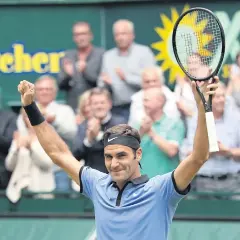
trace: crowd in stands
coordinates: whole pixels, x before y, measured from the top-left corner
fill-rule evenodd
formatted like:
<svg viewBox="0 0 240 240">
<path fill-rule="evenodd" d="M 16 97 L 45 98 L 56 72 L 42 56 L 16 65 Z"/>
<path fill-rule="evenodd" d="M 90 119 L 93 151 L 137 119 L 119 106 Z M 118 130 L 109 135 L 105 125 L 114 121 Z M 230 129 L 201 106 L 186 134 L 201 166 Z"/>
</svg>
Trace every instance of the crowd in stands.
<svg viewBox="0 0 240 240">
<path fill-rule="evenodd" d="M 103 145 L 102 139 L 104 130 L 117 124 L 127 124 L 138 129 L 142 139 L 141 146 L 143 150 L 143 156 L 141 161 L 142 173 L 151 177 L 172 171 L 191 153 L 196 124 L 197 111 L 189 79 L 177 77 L 174 91 L 170 90 L 165 83 L 163 71 L 157 64 L 153 53 L 149 47 L 136 43 L 133 23 L 127 20 L 119 20 L 113 24 L 113 31 L 116 47 L 110 50 L 106 50 L 92 45 L 93 34 L 89 24 L 85 22 L 79 22 L 73 25 L 72 32 L 76 48 L 72 50 L 67 50 L 61 61 L 61 71 L 57 77 L 46 75 L 41 76 L 35 81 L 36 93 L 36 101 L 47 122 L 53 126 L 58 133 L 68 145 L 75 157 L 84 164 L 103 172 L 107 172 L 104 162 Z M 79 189 L 61 169 L 53 164 L 40 145 L 24 111 L 22 108 L 18 116 L 9 110 L 0 110 L 0 189 L 5 190 L 8 198 L 13 202 L 17 202 L 21 197 L 21 193 L 23 189 L 34 192 L 51 192 L 55 190 L 66 192 Z M 238 54 L 235 62 L 231 67 L 231 74 L 228 84 L 221 83 L 213 100 L 213 112 L 215 119 L 220 152 L 210 154 L 209 159 L 200 170 L 193 182 L 193 191 L 206 192 L 240 192 L 240 54 Z M 62 104 L 55 100 L 59 89 L 66 92 L 66 104 Z M 196 61 L 187 66 L 193 71 L 198 68 L 198 55 Z"/>
</svg>

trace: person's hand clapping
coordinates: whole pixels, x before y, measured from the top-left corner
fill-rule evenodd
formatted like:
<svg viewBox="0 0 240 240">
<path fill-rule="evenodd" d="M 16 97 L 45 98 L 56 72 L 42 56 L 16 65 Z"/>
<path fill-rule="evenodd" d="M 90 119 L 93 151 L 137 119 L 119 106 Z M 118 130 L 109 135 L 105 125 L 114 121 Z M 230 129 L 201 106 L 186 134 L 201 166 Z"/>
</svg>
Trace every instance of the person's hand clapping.
<svg viewBox="0 0 240 240">
<path fill-rule="evenodd" d="M 55 121 L 56 117 L 56 115 L 54 114 L 46 114 L 45 116 L 45 120 L 50 124 L 51 124 Z"/>
<path fill-rule="evenodd" d="M 217 154 L 220 155 L 228 157 L 232 154 L 231 153 L 230 148 L 226 147 L 224 144 L 219 141 L 218 142 L 219 152 L 218 150 Z"/>
<path fill-rule="evenodd" d="M 140 134 L 142 137 L 145 133 L 146 134 L 151 130 L 153 123 L 152 119 L 148 116 L 145 116 L 142 121 L 140 129 Z"/>
<path fill-rule="evenodd" d="M 76 64 L 77 69 L 79 72 L 83 72 L 86 68 L 87 65 L 85 61 L 80 60 L 80 62 L 79 60 Z"/>
<path fill-rule="evenodd" d="M 92 119 L 88 120 L 87 127 L 86 135 L 89 142 L 91 143 L 97 136 L 100 130 L 101 124 L 100 126 L 100 122 L 99 120 L 95 118 L 90 118 Z"/>
<path fill-rule="evenodd" d="M 112 84 L 112 80 L 109 76 L 108 74 L 104 73 L 102 73 L 101 76 L 102 80 L 105 84 L 110 85 Z"/>
<path fill-rule="evenodd" d="M 65 58 L 63 61 L 63 68 L 64 72 L 70 76 L 73 76 L 74 72 L 74 67 L 72 61 L 69 59 Z"/>
<path fill-rule="evenodd" d="M 28 136 L 24 136 L 19 134 L 17 138 L 16 140 L 15 138 L 16 144 L 18 149 L 23 148 L 29 148 L 30 146 L 30 136 L 26 135 Z"/>
<path fill-rule="evenodd" d="M 123 72 L 120 68 L 116 68 L 115 70 L 117 75 L 118 75 L 120 79 L 124 81 L 125 80 L 125 76 Z"/>
</svg>

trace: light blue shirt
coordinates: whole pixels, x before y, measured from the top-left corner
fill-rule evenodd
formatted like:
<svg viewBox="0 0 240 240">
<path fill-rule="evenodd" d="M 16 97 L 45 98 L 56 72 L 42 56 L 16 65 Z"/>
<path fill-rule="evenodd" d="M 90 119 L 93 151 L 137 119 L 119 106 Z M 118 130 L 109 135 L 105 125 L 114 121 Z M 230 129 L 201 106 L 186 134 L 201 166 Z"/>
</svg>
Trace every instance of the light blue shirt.
<svg viewBox="0 0 240 240">
<path fill-rule="evenodd" d="M 149 179 L 146 174 L 129 182 L 123 187 L 122 191 L 119 191 L 116 185 L 112 180 L 110 175 L 102 173 L 88 167 L 82 167 L 79 174 L 80 178 L 81 192 L 87 197 L 91 199 L 94 205 L 97 234 L 97 240 L 166 240 L 167 239 L 169 228 L 179 201 L 189 192 L 190 186 L 183 192 L 178 191 L 173 176 L 173 172 L 169 173 Z"/>
</svg>

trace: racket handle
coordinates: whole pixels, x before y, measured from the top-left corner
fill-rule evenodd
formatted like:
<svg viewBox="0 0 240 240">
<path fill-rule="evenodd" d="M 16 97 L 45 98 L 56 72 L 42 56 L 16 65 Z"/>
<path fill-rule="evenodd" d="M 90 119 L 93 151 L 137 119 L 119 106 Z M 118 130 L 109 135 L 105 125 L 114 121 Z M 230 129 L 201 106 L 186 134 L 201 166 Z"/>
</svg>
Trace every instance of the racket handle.
<svg viewBox="0 0 240 240">
<path fill-rule="evenodd" d="M 218 152 L 219 150 L 218 144 L 217 140 L 216 129 L 213 113 L 211 112 L 206 112 L 206 122 L 208 134 L 209 144 L 209 152 Z"/>
</svg>

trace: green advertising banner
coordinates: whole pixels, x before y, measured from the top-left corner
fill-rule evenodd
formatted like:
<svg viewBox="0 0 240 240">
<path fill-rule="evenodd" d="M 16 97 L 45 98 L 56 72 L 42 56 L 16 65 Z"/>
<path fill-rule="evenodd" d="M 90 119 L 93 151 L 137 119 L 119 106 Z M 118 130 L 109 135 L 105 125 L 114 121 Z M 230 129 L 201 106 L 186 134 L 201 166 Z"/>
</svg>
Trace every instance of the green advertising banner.
<svg viewBox="0 0 240 240">
<path fill-rule="evenodd" d="M 72 24 L 77 21 L 87 21 L 93 26 L 94 36 L 94 44 L 100 45 L 101 41 L 101 28 L 99 28 L 100 20 L 100 12 L 98 7 L 85 7 L 83 8 L 71 6 L 18 6 L 14 7 L 0 7 L 0 14 L 1 43 L 0 48 L 0 85 L 2 94 L 1 98 L 5 106 L 11 101 L 19 101 L 19 95 L 17 92 L 17 85 L 20 80 L 26 79 L 34 82 L 36 78 L 43 74 L 51 74 L 55 76 L 59 71 L 59 62 L 66 49 L 74 47 L 72 40 Z"/>
<path fill-rule="evenodd" d="M 223 26 L 226 37 L 226 53 L 220 76 L 222 80 L 227 80 L 229 76 L 229 64 L 235 61 L 236 54 L 240 50 L 239 39 L 240 27 L 239 23 L 240 19 L 240 11 L 237 10 L 240 8 L 240 2 L 222 3 L 200 3 L 187 4 L 178 3 L 172 4 L 155 4 L 141 5 L 137 7 L 133 4 L 127 7 L 123 5 L 117 8 L 111 7 L 107 8 L 107 12 L 108 20 L 106 29 L 110 29 L 114 21 L 120 18 L 125 18 L 129 19 L 135 23 L 136 40 L 151 47 L 154 52 L 159 65 L 160 65 L 165 72 L 169 86 L 173 86 L 177 75 L 182 75 L 183 74 L 177 64 L 173 53 L 171 40 L 173 27 L 178 17 L 185 11 L 190 8 L 199 6 L 207 8 L 213 11 L 217 15 Z M 108 31 L 106 39 L 108 40 L 107 44 L 109 48 L 114 45 L 111 31 Z M 200 30 L 204 33 L 204 29 Z"/>
<path fill-rule="evenodd" d="M 34 82 L 37 77 L 43 74 L 51 74 L 56 75 L 59 71 L 59 62 L 65 50 L 74 47 L 72 42 L 71 29 L 73 23 L 77 21 L 88 21 L 92 26 L 94 34 L 94 44 L 101 46 L 107 49 L 114 47 L 114 42 L 112 32 L 112 26 L 115 21 L 121 18 L 126 18 L 134 22 L 135 26 L 136 41 L 149 46 L 153 51 L 156 57 L 157 62 L 164 70 L 167 82 L 171 88 L 174 86 L 176 76 L 182 74 L 175 60 L 172 49 L 171 38 L 173 26 L 180 14 L 189 8 L 199 6 L 208 8 L 214 12 L 219 18 L 223 26 L 226 37 L 226 52 L 224 62 L 220 75 L 221 79 L 227 81 L 229 74 L 229 64 L 234 62 L 237 53 L 240 49 L 239 42 L 240 22 L 240 1 L 226 3 L 219 2 L 217 3 L 190 3 L 186 4 L 180 3 L 159 3 L 154 2 L 144 3 L 120 3 L 105 5 L 74 5 L 30 6 L 2 6 L 0 10 L 1 43 L 0 48 L 0 76 L 1 98 L 5 106 L 11 101 L 19 101 L 19 98 L 16 87 L 20 80 L 26 79 Z M 204 28 L 200 31 L 204 34 Z"/>
</svg>

